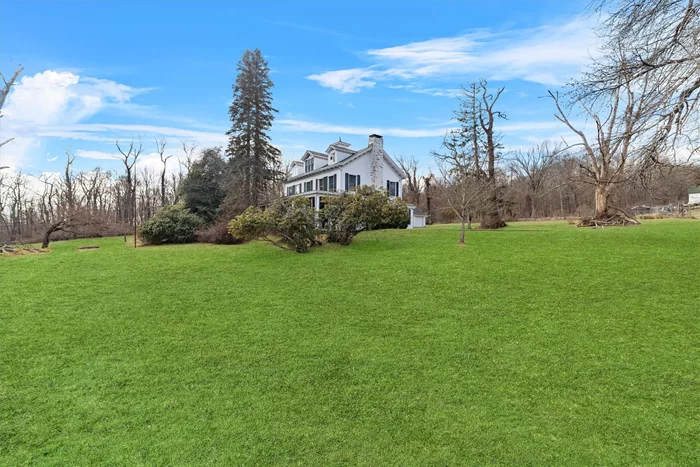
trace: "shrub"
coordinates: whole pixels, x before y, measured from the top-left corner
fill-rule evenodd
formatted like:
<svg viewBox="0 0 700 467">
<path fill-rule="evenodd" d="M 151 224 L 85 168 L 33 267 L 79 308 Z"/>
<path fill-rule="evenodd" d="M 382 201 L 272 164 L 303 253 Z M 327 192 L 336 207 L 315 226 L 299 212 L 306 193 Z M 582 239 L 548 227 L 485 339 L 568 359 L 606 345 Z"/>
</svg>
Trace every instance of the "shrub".
<svg viewBox="0 0 700 467">
<path fill-rule="evenodd" d="M 398 198 L 395 198 L 390 200 L 384 205 L 382 214 L 383 218 L 379 228 L 384 229 L 403 229 L 407 228 L 410 222 L 410 216 L 407 204 L 402 200 Z"/>
<path fill-rule="evenodd" d="M 220 219 L 213 224 L 202 228 L 197 231 L 196 234 L 197 241 L 204 243 L 223 244 L 238 244 L 243 241 L 231 235 L 228 229 L 228 222 Z"/>
<path fill-rule="evenodd" d="M 265 210 L 251 206 L 243 213 L 232 220 L 229 224 L 229 231 L 234 237 L 247 240 L 258 239 L 269 242 L 281 248 L 305 253 L 310 247 L 321 244 L 317 239 L 318 233 L 316 215 L 308 200 L 304 198 L 295 198 L 290 200 L 279 199 L 275 201 L 271 207 Z"/>
<path fill-rule="evenodd" d="M 179 204 L 165 207 L 156 213 L 151 219 L 140 226 L 138 230 L 138 234 L 143 241 L 149 244 L 190 243 L 196 241 L 196 230 L 202 226 L 202 222 L 200 218 L 188 210 L 183 205 Z"/>
<path fill-rule="evenodd" d="M 325 206 L 321 213 L 321 221 L 326 231 L 329 242 L 347 245 L 351 242 L 355 235 L 364 230 L 373 230 L 385 228 L 406 228 L 410 220 L 408 208 L 405 202 L 397 198 L 391 199 L 386 190 L 378 190 L 369 186 L 364 186 L 351 193 L 343 193 L 339 196 L 324 199 Z"/>
</svg>

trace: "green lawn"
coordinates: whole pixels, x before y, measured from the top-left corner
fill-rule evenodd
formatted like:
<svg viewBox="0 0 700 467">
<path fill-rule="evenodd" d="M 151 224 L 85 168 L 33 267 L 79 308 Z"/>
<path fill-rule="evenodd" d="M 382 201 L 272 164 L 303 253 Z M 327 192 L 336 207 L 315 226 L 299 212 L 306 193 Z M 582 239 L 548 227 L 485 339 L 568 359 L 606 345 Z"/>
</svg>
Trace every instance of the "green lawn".
<svg viewBox="0 0 700 467">
<path fill-rule="evenodd" d="M 457 246 L 458 226 L 436 226 L 421 230 L 362 233 L 349 248 L 326 245 L 307 254 L 290 253 L 262 243 L 233 246 L 197 245 L 133 248 L 118 238 L 53 243 L 51 254 L 0 258 L 0 465 L 364 464 L 369 465 L 528 464 L 573 465 L 651 464 L 682 465 L 700 464 L 700 221 L 661 220 L 630 228 L 580 229 L 561 223 L 517 223 L 500 232 L 468 232 L 466 248 Z M 103 248 L 77 252 L 77 245 L 96 243 Z"/>
</svg>

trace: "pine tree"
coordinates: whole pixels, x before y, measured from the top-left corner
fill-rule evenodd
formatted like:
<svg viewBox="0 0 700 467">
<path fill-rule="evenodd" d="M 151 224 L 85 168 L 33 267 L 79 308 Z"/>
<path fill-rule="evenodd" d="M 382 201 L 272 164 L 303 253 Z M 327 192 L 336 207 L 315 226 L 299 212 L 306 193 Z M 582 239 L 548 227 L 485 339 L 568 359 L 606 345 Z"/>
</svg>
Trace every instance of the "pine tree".
<svg viewBox="0 0 700 467">
<path fill-rule="evenodd" d="M 238 74 L 233 89 L 233 101 L 229 111 L 232 127 L 227 133 L 229 140 L 227 151 L 230 161 L 233 176 L 235 180 L 233 184 L 239 191 L 240 202 L 246 206 L 259 206 L 268 188 L 281 174 L 278 169 L 281 163 L 281 152 L 271 144 L 268 134 L 277 111 L 272 106 L 272 92 L 273 83 L 269 77 L 269 68 L 259 49 L 251 51 L 247 49 L 237 66 Z"/>
</svg>

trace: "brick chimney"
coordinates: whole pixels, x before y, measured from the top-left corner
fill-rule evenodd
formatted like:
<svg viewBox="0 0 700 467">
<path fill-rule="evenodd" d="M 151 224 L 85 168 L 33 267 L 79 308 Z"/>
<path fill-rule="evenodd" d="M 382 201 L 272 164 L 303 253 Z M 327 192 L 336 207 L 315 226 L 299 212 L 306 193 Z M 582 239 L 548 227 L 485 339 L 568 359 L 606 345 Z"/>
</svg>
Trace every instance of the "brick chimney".
<svg viewBox="0 0 700 467">
<path fill-rule="evenodd" d="M 369 140 L 368 144 L 370 145 L 374 145 L 375 147 L 379 149 L 383 149 L 383 137 L 377 134 L 373 134 L 369 136 Z"/>
</svg>

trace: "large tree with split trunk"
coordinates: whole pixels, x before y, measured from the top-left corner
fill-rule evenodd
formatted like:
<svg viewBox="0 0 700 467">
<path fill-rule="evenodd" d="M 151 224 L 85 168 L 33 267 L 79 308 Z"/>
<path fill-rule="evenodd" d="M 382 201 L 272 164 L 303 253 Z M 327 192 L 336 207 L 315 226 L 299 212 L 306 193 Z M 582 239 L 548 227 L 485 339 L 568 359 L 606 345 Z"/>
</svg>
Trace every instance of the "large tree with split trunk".
<svg viewBox="0 0 700 467">
<path fill-rule="evenodd" d="M 663 93 L 653 87 L 653 81 L 648 77 L 637 80 L 623 68 L 617 77 L 617 84 L 604 95 L 598 95 L 595 100 L 588 99 L 577 93 L 577 88 L 564 99 L 557 93 L 549 91 L 556 108 L 555 117 L 562 122 L 576 135 L 574 141 L 569 142 L 570 148 L 581 148 L 580 167 L 584 176 L 583 181 L 593 185 L 595 205 L 594 219 L 601 221 L 611 219 L 621 212 L 611 203 L 620 187 L 638 177 L 645 166 L 636 162 L 645 154 L 644 149 L 654 135 L 649 130 L 654 124 L 655 113 L 666 97 Z"/>
<path fill-rule="evenodd" d="M 698 167 L 693 161 L 700 152 L 700 135 L 698 131 L 700 92 L 700 4 L 695 0 L 593 0 L 592 5 L 604 18 L 597 31 L 601 39 L 602 54 L 592 61 L 580 80 L 574 83 L 565 100 L 550 92 L 557 109 L 556 117 L 567 125 L 577 136 L 577 145 L 583 149 L 582 169 L 595 191 L 595 219 L 602 220 L 617 215 L 617 210 L 611 203 L 622 185 L 631 181 L 646 182 L 651 172 L 663 168 L 683 166 L 692 170 Z M 572 108 L 580 110 L 585 118 L 585 123 L 570 117 Z"/>
</svg>

